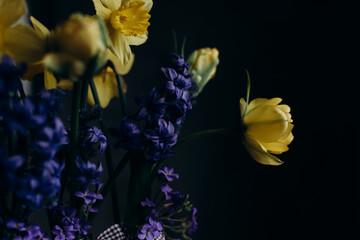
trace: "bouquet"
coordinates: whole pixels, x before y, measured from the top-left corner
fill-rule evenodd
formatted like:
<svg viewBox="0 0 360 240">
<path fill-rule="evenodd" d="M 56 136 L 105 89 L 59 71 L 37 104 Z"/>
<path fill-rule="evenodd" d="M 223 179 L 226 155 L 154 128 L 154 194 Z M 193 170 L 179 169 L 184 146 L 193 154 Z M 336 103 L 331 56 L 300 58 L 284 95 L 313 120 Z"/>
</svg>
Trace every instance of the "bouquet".
<svg viewBox="0 0 360 240">
<path fill-rule="evenodd" d="M 215 48 L 204 48 L 196 50 L 185 59 L 184 52 L 185 42 L 168 56 L 169 63 L 160 69 L 164 78 L 146 94 L 140 94 L 135 100 L 139 108 L 131 113 L 127 107 L 125 96 L 127 89 L 124 77 L 136 63 L 130 47 L 145 43 L 147 39 L 152 0 L 93 0 L 96 15 L 72 14 L 69 19 L 51 30 L 34 18 L 30 16 L 31 26 L 18 23 L 19 18 L 28 12 L 25 0 L 0 0 L 0 135 L 0 185 L 2 193 L 0 200 L 0 239 L 111 239 L 190 239 L 198 227 L 197 208 L 191 203 L 190 196 L 172 188 L 171 183 L 180 177 L 174 168 L 166 165 L 166 160 L 175 154 L 175 149 L 180 145 L 198 138 L 214 134 L 233 133 L 240 135 L 249 154 L 261 164 L 279 165 L 283 162 L 274 155 L 287 151 L 293 137 L 291 132 L 293 127 L 289 106 L 282 104 L 280 98 L 250 100 L 250 78 L 247 71 L 248 88 L 245 99 L 240 99 L 241 122 L 236 129 L 211 129 L 183 137 L 180 133 L 186 117 L 196 106 L 196 100 L 210 79 L 214 78 L 219 61 L 219 51 Z M 92 234 L 92 224 L 106 197 L 111 197 L 115 223 L 97 237 Z M 120 214 L 116 180 L 128 164 L 130 168 L 130 177 L 125 202 L 125 211 Z M 103 111 L 113 98 L 118 98 L 121 107 L 115 117 L 119 119 L 119 126 L 107 126 Z M 30 80 L 42 76 L 43 88 L 27 95 L 21 80 Z M 71 114 L 63 120 L 59 114 L 62 110 L 64 95 L 71 95 Z M 46 213 L 46 225 L 36 223 L 32 216 L 39 212 Z M 119 159 L 113 159 L 112 146 L 118 153 Z M 104 168 L 108 170 L 107 177 L 103 177 Z"/>
</svg>

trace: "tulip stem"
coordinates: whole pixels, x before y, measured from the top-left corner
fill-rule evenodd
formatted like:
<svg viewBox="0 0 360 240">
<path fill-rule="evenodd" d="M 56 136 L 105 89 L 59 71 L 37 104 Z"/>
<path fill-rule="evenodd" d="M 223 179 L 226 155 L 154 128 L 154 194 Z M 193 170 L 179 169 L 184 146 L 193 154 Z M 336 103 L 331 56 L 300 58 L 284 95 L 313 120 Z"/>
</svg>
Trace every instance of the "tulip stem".
<svg viewBox="0 0 360 240">
<path fill-rule="evenodd" d="M 103 112 L 97 92 L 96 87 L 92 78 L 89 80 L 91 91 L 93 95 L 95 103 L 99 106 L 100 110 L 100 115 L 99 120 L 100 126 L 108 142 L 108 146 L 106 147 L 105 154 L 106 161 L 109 175 L 111 177 L 114 170 L 114 169 L 109 139 L 110 141 L 108 132 L 103 116 Z M 118 203 L 119 203 L 119 199 L 116 191 L 117 187 L 115 182 L 114 187 L 111 192 L 113 210 L 114 212 L 114 220 L 115 222 L 120 223 L 120 209 Z"/>
</svg>

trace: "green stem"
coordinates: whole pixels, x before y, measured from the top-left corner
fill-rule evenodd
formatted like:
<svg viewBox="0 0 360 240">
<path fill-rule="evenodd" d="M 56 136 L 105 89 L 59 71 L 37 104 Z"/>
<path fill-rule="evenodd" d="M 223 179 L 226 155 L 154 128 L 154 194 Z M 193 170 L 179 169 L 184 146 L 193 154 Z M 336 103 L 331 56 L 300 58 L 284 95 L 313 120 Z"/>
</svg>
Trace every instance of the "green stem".
<svg viewBox="0 0 360 240">
<path fill-rule="evenodd" d="M 71 121 L 70 143 L 70 158 L 66 164 L 70 167 L 67 169 L 74 169 L 75 167 L 75 160 L 78 153 L 78 141 L 79 121 L 81 94 L 82 85 L 82 81 L 81 80 L 74 83 L 73 97 L 72 100 Z"/>
<path fill-rule="evenodd" d="M 104 186 L 101 192 L 104 199 L 103 201 L 99 201 L 97 205 L 98 208 L 100 209 L 101 206 L 107 196 L 109 192 L 114 186 L 118 177 L 121 173 L 131 158 L 132 156 L 129 151 L 123 158 L 119 164 L 110 176 L 108 180 Z M 89 218 L 89 222 L 92 223 L 93 220 L 96 215 L 91 215 Z"/>
<path fill-rule="evenodd" d="M 124 87 L 122 83 L 122 79 L 121 75 L 117 72 L 115 67 L 112 61 L 109 60 L 107 64 L 114 72 L 116 78 L 119 95 L 121 107 L 122 118 L 123 117 L 127 115 L 127 107 L 126 100 L 125 96 Z"/>
<path fill-rule="evenodd" d="M 100 102 L 95 85 L 93 79 L 90 79 L 90 86 L 94 99 L 95 103 L 101 108 L 99 120 L 100 126 L 104 134 L 104 135 L 108 141 L 108 146 L 105 151 L 105 156 L 108 170 L 109 176 L 111 176 L 114 170 L 112 155 L 110 146 L 109 141 L 109 136 L 106 124 L 105 123 L 103 116 L 103 112 L 101 107 Z M 116 223 L 120 223 L 121 219 L 120 220 L 120 215 L 119 200 L 116 189 L 117 189 L 116 183 L 114 181 L 114 188 L 111 189 L 111 193 L 112 203 L 114 214 L 114 220 Z"/>
</svg>

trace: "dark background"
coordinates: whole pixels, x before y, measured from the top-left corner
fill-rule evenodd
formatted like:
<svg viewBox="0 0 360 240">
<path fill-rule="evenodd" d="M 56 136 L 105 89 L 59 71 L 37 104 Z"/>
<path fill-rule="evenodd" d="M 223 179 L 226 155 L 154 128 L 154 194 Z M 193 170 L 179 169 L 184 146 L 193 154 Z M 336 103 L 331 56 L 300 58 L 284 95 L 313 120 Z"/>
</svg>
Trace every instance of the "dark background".
<svg viewBox="0 0 360 240">
<path fill-rule="evenodd" d="M 220 52 L 220 63 L 216 76 L 205 88 L 192 112 L 186 120 L 181 136 L 205 129 L 228 127 L 238 127 L 240 122 L 239 99 L 245 96 L 246 82 L 245 69 L 249 70 L 252 80 L 251 99 L 259 97 L 281 97 L 291 108 L 295 127 L 293 131 L 295 137 L 289 151 L 279 156 L 285 163 L 280 167 L 263 166 L 252 160 L 242 146 L 239 138 L 235 136 L 216 136 L 194 141 L 179 148 L 176 155 L 168 160 L 168 165 L 174 166 L 181 176 L 180 180 L 171 186 L 177 190 L 190 194 L 191 199 L 198 208 L 199 231 L 193 238 L 202 240 L 219 239 L 262 240 L 275 239 L 359 239 L 358 182 L 356 175 L 358 167 L 355 163 L 359 155 L 355 153 L 358 140 L 358 132 L 354 90 L 358 88 L 354 77 L 348 74 L 352 68 L 348 62 L 354 54 L 350 44 L 353 38 L 350 33 L 359 29 L 350 27 L 355 20 L 354 8 L 341 1 L 250 0 L 246 1 L 184 0 L 155 0 L 151 15 L 148 40 L 144 45 L 132 48 L 136 56 L 134 66 L 126 78 L 128 89 L 127 98 L 131 114 L 138 110 L 133 101 L 134 96 L 150 90 L 161 78 L 160 68 L 168 59 L 166 54 L 174 50 L 171 30 L 175 30 L 180 42 L 184 36 L 187 40 L 185 55 L 189 55 L 193 50 L 204 47 L 217 47 Z M 91 0 L 64 0 L 60 1 L 32 0 L 30 4 L 31 14 L 50 28 L 63 21 L 73 12 L 95 13 Z M 113 223 L 109 198 L 93 226 L 95 236 Z M 109 125 L 115 127 L 120 118 L 117 113 L 119 106 L 118 100 L 113 100 L 105 112 Z M 119 196 L 124 199 L 128 172 L 119 177 Z M 123 152 L 114 150 L 114 156 L 118 162 Z M 65 112 L 71 107 L 65 105 Z"/>
</svg>

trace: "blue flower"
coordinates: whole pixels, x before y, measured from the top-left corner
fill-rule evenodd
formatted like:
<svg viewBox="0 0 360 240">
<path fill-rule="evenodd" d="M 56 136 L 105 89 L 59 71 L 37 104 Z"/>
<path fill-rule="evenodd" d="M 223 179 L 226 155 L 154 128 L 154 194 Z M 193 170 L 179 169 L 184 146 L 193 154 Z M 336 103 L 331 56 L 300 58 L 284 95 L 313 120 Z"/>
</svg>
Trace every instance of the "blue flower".
<svg viewBox="0 0 360 240">
<path fill-rule="evenodd" d="M 146 199 L 146 200 L 142 202 L 141 203 L 141 204 L 144 208 L 146 206 L 151 207 L 155 207 L 156 206 L 155 203 L 154 203 L 147 198 Z"/>
<path fill-rule="evenodd" d="M 160 97 L 160 92 L 158 88 L 154 87 L 146 97 L 142 95 L 136 98 L 135 99 L 136 102 L 141 108 L 137 114 L 136 116 L 136 120 L 139 120 L 146 119 L 150 125 L 156 124 L 158 119 L 159 118 L 164 116 L 166 109 L 168 105 L 164 97 Z"/>
<path fill-rule="evenodd" d="M 179 174 L 174 173 L 174 168 L 165 167 L 163 170 L 159 169 L 158 172 L 158 174 L 164 176 L 167 181 L 171 182 L 176 179 L 179 179 Z"/>
<path fill-rule="evenodd" d="M 99 150 L 99 154 L 103 154 L 105 152 L 108 142 L 104 134 L 100 129 L 95 126 L 91 126 L 93 127 L 83 127 L 80 131 L 80 145 L 86 153 L 87 152 L 89 153 L 85 155 L 93 156 L 92 146 L 97 143 L 101 144 L 100 145 Z"/>
<path fill-rule="evenodd" d="M 58 115 L 59 112 L 62 107 L 62 99 L 65 94 L 65 92 L 59 89 L 55 89 L 45 90 L 45 89 L 41 91 L 40 92 L 39 96 L 43 103 L 44 102 L 45 103 L 46 111 L 49 115 L 50 117 L 54 117 Z"/>
<path fill-rule="evenodd" d="M 166 185 L 162 185 L 161 187 L 161 191 L 164 193 L 165 197 L 166 200 L 170 200 L 171 198 L 170 193 L 171 193 L 173 189 L 167 184 Z"/>
<path fill-rule="evenodd" d="M 117 129 L 112 128 L 111 130 L 110 128 L 110 134 L 117 139 L 117 143 L 115 144 L 115 148 L 119 148 L 121 147 L 128 150 L 132 150 L 141 149 L 143 145 L 143 142 L 141 138 L 141 132 L 139 127 L 137 124 L 133 123 L 129 117 L 124 117 L 121 121 Z"/>
<path fill-rule="evenodd" d="M 157 161 L 165 157 L 172 155 L 174 153 L 169 149 L 176 144 L 178 135 L 175 131 L 174 125 L 170 122 L 167 122 L 163 119 L 161 117 L 158 121 L 158 125 L 156 129 L 144 129 L 143 133 L 151 143 L 147 152 L 148 157 L 152 160 Z"/>
<path fill-rule="evenodd" d="M 85 186 L 91 183 L 92 184 L 96 184 L 100 183 L 99 178 L 103 171 L 103 168 L 101 162 L 99 162 L 99 166 L 98 167 L 93 163 L 89 161 L 85 162 L 78 156 L 76 160 L 76 162 L 78 169 L 78 173 L 76 178 L 80 183 L 81 185 Z"/>
<path fill-rule="evenodd" d="M 8 157 L 6 156 L 6 152 L 2 149 L 0 147 L 0 187 L 3 188 L 8 188 L 12 186 L 16 180 L 16 171 L 24 164 L 25 160 L 24 156 L 20 155 L 15 155 Z"/>
<path fill-rule="evenodd" d="M 25 72 L 26 68 L 25 64 L 23 64 L 15 65 L 15 61 L 5 55 L 1 57 L 0 64 L 0 98 L 4 96 L 9 94 L 9 91 L 17 91 L 19 88 L 21 83 L 20 80 L 20 76 L 22 76 Z"/>
<path fill-rule="evenodd" d="M 144 224 L 142 228 L 138 234 L 138 238 L 142 240 L 144 239 L 149 240 L 154 240 L 154 238 L 156 238 L 160 236 L 160 231 L 164 230 L 163 229 L 161 222 L 156 221 L 150 217 L 149 219 L 149 223 L 145 224 Z"/>
<path fill-rule="evenodd" d="M 182 96 L 184 91 L 190 89 L 192 85 L 191 80 L 191 79 L 186 77 L 183 75 L 178 73 L 172 68 L 161 68 L 161 69 L 165 75 L 168 81 L 164 84 L 164 87 L 169 94 L 170 95 L 170 99 L 180 99 Z"/>
</svg>

